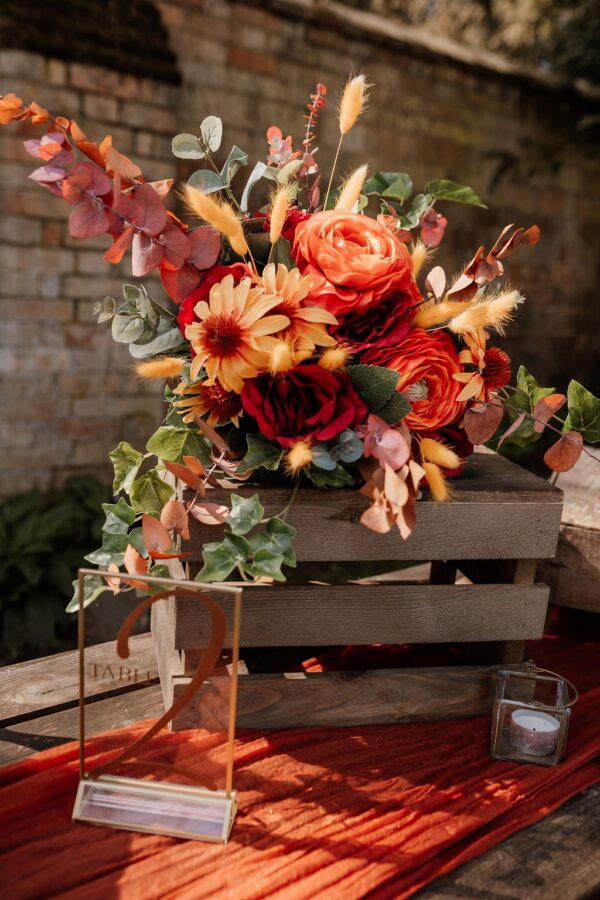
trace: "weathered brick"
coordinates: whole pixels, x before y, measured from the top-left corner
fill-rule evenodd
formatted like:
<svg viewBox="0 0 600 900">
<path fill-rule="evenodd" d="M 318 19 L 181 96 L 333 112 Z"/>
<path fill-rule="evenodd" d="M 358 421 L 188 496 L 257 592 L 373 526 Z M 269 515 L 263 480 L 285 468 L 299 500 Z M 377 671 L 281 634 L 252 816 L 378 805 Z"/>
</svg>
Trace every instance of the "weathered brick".
<svg viewBox="0 0 600 900">
<path fill-rule="evenodd" d="M 84 115 L 92 119 L 102 122 L 109 122 L 118 121 L 120 117 L 119 101 L 113 97 L 89 93 L 84 95 L 83 104 L 83 109 Z"/>
</svg>

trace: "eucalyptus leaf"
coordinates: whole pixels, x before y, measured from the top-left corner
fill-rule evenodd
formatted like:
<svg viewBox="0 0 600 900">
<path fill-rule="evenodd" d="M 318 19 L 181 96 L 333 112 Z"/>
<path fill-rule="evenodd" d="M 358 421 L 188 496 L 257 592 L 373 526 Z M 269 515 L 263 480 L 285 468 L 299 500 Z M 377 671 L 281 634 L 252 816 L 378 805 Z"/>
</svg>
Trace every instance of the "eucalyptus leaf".
<svg viewBox="0 0 600 900">
<path fill-rule="evenodd" d="M 320 469 L 327 471 L 332 471 L 336 469 L 337 463 L 335 459 L 331 455 L 325 444 L 316 444 L 311 450 L 313 464 Z"/>
<path fill-rule="evenodd" d="M 223 126 L 220 118 L 211 115 L 205 118 L 202 122 L 200 128 L 201 138 L 204 145 L 212 152 L 217 152 L 221 144 L 223 132 Z"/>
<path fill-rule="evenodd" d="M 250 194 L 253 188 L 263 177 L 270 180 L 277 180 L 277 170 L 267 166 L 264 162 L 258 161 L 251 172 L 241 197 L 240 204 L 242 212 L 247 212 L 249 202 Z"/>
<path fill-rule="evenodd" d="M 172 326 L 167 322 L 169 321 L 162 319 L 155 338 L 145 343 L 130 343 L 129 348 L 130 354 L 135 358 L 140 359 L 154 356 L 179 347 L 184 345 L 184 340 L 181 332 L 178 326 Z"/>
<path fill-rule="evenodd" d="M 130 343 L 137 340 L 142 337 L 145 329 L 145 325 L 144 320 L 140 317 L 120 314 L 116 314 L 112 320 L 112 337 L 117 342 L 126 343 Z"/>
<path fill-rule="evenodd" d="M 122 490 L 129 491 L 143 460 L 143 454 L 135 449 L 126 442 L 120 442 L 116 448 L 109 453 L 114 469 L 113 492 L 116 494 Z"/>
<path fill-rule="evenodd" d="M 487 207 L 470 187 L 461 185 L 446 179 L 435 179 L 425 184 L 425 191 L 431 195 L 434 199 L 445 200 L 476 206 L 487 209 Z"/>
<path fill-rule="evenodd" d="M 115 314 L 116 310 L 116 302 L 114 298 L 110 296 L 105 296 L 102 301 L 94 306 L 93 313 L 97 318 L 97 323 L 102 324 L 111 320 Z"/>
<path fill-rule="evenodd" d="M 336 459 L 348 464 L 356 462 L 362 457 L 364 449 L 363 443 L 356 433 L 349 429 L 345 429 L 338 437 L 335 443 L 333 450 Z"/>
<path fill-rule="evenodd" d="M 129 492 L 131 501 L 136 514 L 144 513 L 160 515 L 163 508 L 173 495 L 174 491 L 160 476 L 156 470 L 151 470 L 138 478 L 134 481 Z"/>
<path fill-rule="evenodd" d="M 206 154 L 202 148 L 198 137 L 194 135 L 186 133 L 182 133 L 175 136 L 172 141 L 172 152 L 176 157 L 184 159 L 200 159 L 204 158 Z"/>
<path fill-rule="evenodd" d="M 295 159 L 291 160 L 277 172 L 277 182 L 281 185 L 286 185 L 294 176 L 302 164 L 302 159 Z"/>
<path fill-rule="evenodd" d="M 221 171 L 221 178 L 225 184 L 229 185 L 232 180 L 240 168 L 248 164 L 248 155 L 234 144 Z"/>
<path fill-rule="evenodd" d="M 222 190 L 226 186 L 220 175 L 208 169 L 200 169 L 193 173 L 188 180 L 188 185 L 208 194 Z"/>
</svg>

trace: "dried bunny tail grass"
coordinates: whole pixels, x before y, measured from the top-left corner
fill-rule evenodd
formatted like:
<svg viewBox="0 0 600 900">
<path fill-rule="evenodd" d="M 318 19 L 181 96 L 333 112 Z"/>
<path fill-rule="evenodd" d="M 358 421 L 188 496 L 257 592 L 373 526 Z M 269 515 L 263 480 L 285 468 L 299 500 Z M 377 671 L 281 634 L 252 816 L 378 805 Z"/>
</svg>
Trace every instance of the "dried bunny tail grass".
<svg viewBox="0 0 600 900">
<path fill-rule="evenodd" d="M 335 371 L 344 367 L 351 354 L 348 348 L 342 345 L 339 345 L 326 349 L 322 354 L 318 362 L 318 365 L 331 372 Z"/>
<path fill-rule="evenodd" d="M 426 261 L 433 255 L 423 242 L 419 239 L 411 246 L 411 258 L 413 266 L 413 277 L 417 277 Z"/>
<path fill-rule="evenodd" d="M 433 302 L 420 308 L 412 320 L 412 325 L 419 328 L 428 329 L 436 327 L 449 320 L 457 317 L 469 309 L 474 301 L 455 301 L 443 300 L 439 303 Z"/>
<path fill-rule="evenodd" d="M 137 375 L 142 378 L 149 379 L 165 379 L 177 377 L 182 373 L 184 366 L 184 360 L 177 357 L 164 357 L 146 362 L 141 362 L 136 364 L 135 369 Z"/>
<path fill-rule="evenodd" d="M 365 182 L 368 170 L 367 164 L 364 164 L 353 172 L 344 183 L 334 209 L 351 211 L 358 200 Z"/>
<path fill-rule="evenodd" d="M 451 492 L 447 481 L 438 465 L 431 462 L 423 462 L 423 468 L 425 472 L 425 476 L 433 498 L 436 502 L 445 502 L 449 500 L 451 496 Z"/>
<path fill-rule="evenodd" d="M 286 185 L 278 188 L 271 198 L 270 209 L 270 240 L 271 244 L 275 244 L 280 237 L 289 211 L 292 197 L 290 190 Z"/>
<path fill-rule="evenodd" d="M 273 346 L 269 355 L 269 370 L 273 375 L 287 372 L 295 366 L 294 356 L 291 348 L 285 340 L 278 340 Z"/>
<path fill-rule="evenodd" d="M 340 132 L 343 136 L 352 128 L 363 111 L 367 103 L 371 85 L 365 75 L 363 73 L 353 78 L 349 79 L 344 88 L 339 106 L 339 124 Z"/>
<path fill-rule="evenodd" d="M 457 468 L 461 465 L 462 461 L 456 452 L 443 443 L 430 438 L 425 438 L 421 440 L 420 446 L 422 457 L 425 462 L 432 463 L 443 468 L 453 469 Z"/>
<path fill-rule="evenodd" d="M 447 327 L 455 334 L 465 334 L 474 332 L 481 328 L 493 328 L 502 334 L 505 326 L 513 319 L 515 309 L 522 297 L 517 290 L 504 291 L 489 299 L 483 298 L 472 304 L 463 312 L 451 319 Z"/>
<path fill-rule="evenodd" d="M 234 251 L 242 257 L 249 252 L 241 223 L 233 207 L 228 202 L 219 202 L 201 191 L 188 185 L 184 185 L 181 192 L 181 196 L 186 206 L 191 212 L 211 225 L 227 238 Z"/>
<path fill-rule="evenodd" d="M 312 451 L 308 441 L 302 440 L 292 445 L 285 457 L 284 465 L 287 472 L 291 474 L 295 474 L 310 465 L 313 459 Z"/>
</svg>

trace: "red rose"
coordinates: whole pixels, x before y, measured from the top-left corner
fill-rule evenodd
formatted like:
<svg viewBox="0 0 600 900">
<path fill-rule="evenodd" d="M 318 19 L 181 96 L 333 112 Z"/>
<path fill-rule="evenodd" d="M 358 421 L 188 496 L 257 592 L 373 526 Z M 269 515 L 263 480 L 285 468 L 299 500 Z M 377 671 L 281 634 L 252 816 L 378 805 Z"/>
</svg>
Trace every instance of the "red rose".
<svg viewBox="0 0 600 900">
<path fill-rule="evenodd" d="M 338 326 L 329 329 L 336 339 L 350 347 L 356 352 L 361 352 L 371 348 L 383 349 L 396 346 L 407 334 L 410 328 L 410 310 L 414 302 L 412 293 L 399 291 L 369 308 L 366 312 L 350 312 L 345 315 Z"/>
<path fill-rule="evenodd" d="M 261 433 L 269 439 L 277 441 L 282 447 L 288 447 L 300 440 L 327 441 L 346 429 L 355 427 L 367 418 L 368 410 L 355 391 L 348 375 L 342 371 L 330 372 L 315 363 L 299 366 L 283 375 L 275 376 L 264 374 L 246 382 L 241 397 L 244 410 L 256 419 Z"/>
<path fill-rule="evenodd" d="M 407 335 L 396 347 L 383 350 L 370 350 L 362 358 L 362 362 L 387 367 L 400 373 L 398 390 L 406 394 L 413 407 L 404 420 L 411 430 L 416 431 L 437 429 L 456 422 L 464 412 L 465 404 L 456 400 L 463 386 L 452 377 L 462 370 L 454 342 L 447 333 L 440 331 L 429 332 L 419 328 L 411 328 Z"/>
<path fill-rule="evenodd" d="M 178 314 L 178 326 L 185 337 L 185 327 L 197 320 L 194 314 L 194 308 L 198 302 L 208 299 L 211 288 L 229 274 L 233 276 L 235 285 L 239 283 L 243 277 L 251 276 L 251 273 L 246 265 L 242 263 L 235 263 L 230 266 L 215 266 L 207 271 L 200 285 L 181 303 Z"/>
<path fill-rule="evenodd" d="M 292 254 L 303 275 L 311 276 L 311 291 L 305 301 L 305 305 L 319 305 L 332 312 L 339 320 L 349 313 L 363 313 L 390 295 L 400 292 L 412 292 L 416 290 L 412 270 L 412 262 L 408 249 L 393 233 L 372 218 L 342 210 L 331 210 L 315 213 L 296 227 Z"/>
</svg>

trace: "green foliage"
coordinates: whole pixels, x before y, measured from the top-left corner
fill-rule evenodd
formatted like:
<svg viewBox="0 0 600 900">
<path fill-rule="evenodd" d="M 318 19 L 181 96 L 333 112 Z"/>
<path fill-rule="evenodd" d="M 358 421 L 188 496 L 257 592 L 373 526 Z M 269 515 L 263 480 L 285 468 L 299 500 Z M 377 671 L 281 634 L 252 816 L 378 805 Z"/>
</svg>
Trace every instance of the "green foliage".
<svg viewBox="0 0 600 900">
<path fill-rule="evenodd" d="M 318 489 L 336 489 L 353 486 L 355 485 L 355 480 L 349 471 L 337 463 L 335 467 L 332 471 L 325 471 L 313 465 L 309 466 L 305 471 L 307 477 Z"/>
<path fill-rule="evenodd" d="M 183 338 L 177 324 L 174 312 L 164 308 L 150 298 L 143 286 L 126 284 L 123 289 L 124 303 L 117 307 L 113 298 L 105 298 L 102 305 L 97 309 L 98 321 L 107 321 L 112 318 L 112 336 L 115 341 L 128 344 L 130 353 L 134 358 L 141 359 L 176 349 L 183 345 Z"/>
<path fill-rule="evenodd" d="M 377 415 L 389 424 L 398 424 L 410 410 L 410 404 L 397 389 L 399 374 L 393 370 L 378 366 L 360 364 L 348 366 L 346 370 L 350 377 L 356 391 L 371 412 Z"/>
<path fill-rule="evenodd" d="M 232 494 L 231 502 L 232 500 L 231 510 L 226 519 L 229 526 L 234 534 L 243 535 L 250 531 L 252 528 L 260 523 L 264 514 L 264 508 L 260 502 L 258 494 L 254 494 L 251 498 L 243 498 L 236 494 Z"/>
<path fill-rule="evenodd" d="M 376 172 L 366 181 L 363 190 L 365 195 L 375 195 L 383 197 L 391 201 L 395 201 L 402 203 L 409 197 L 412 192 L 412 181 L 410 177 L 407 173 L 399 172 Z"/>
<path fill-rule="evenodd" d="M 159 458 L 168 462 L 181 462 L 184 456 L 193 456 L 199 459 L 206 465 L 210 464 L 210 448 L 206 439 L 195 430 L 183 425 L 182 427 L 168 426 L 161 426 L 147 442 L 146 449 Z"/>
<path fill-rule="evenodd" d="M 247 434 L 247 450 L 246 454 L 238 466 L 238 472 L 241 474 L 251 470 L 262 468 L 272 471 L 277 471 L 284 453 L 283 448 L 271 442 L 261 434 Z"/>
<path fill-rule="evenodd" d="M 143 454 L 135 449 L 126 442 L 120 442 L 116 449 L 110 452 L 109 456 L 112 462 L 114 471 L 113 488 L 113 492 L 116 494 L 122 490 L 129 491 L 143 460 Z"/>
<path fill-rule="evenodd" d="M 0 505 L 0 618 L 2 625 L 0 652 L 4 663 L 27 656 L 69 648 L 75 645 L 74 623 L 65 614 L 65 604 L 71 595 L 73 574 L 82 563 L 85 554 L 100 541 L 102 520 L 101 504 L 110 497 L 110 489 L 91 476 L 77 476 L 68 480 L 60 494 L 45 498 L 36 490 L 10 498 Z"/>
<path fill-rule="evenodd" d="M 510 414 L 509 419 L 514 422 L 522 411 L 527 414 L 519 426 L 505 441 L 519 447 L 525 447 L 539 440 L 540 434 L 534 430 L 532 416 L 537 403 L 555 392 L 553 387 L 543 388 L 535 378 L 524 366 L 520 366 L 517 375 L 516 384 L 517 390 L 509 399 L 506 404 Z"/>
<path fill-rule="evenodd" d="M 171 498 L 174 492 L 172 488 L 162 479 L 156 470 L 150 470 L 134 481 L 129 492 L 132 505 L 136 514 L 148 513 L 159 516 L 164 506 Z"/>
<path fill-rule="evenodd" d="M 487 207 L 470 187 L 461 185 L 446 179 L 435 179 L 425 184 L 425 191 L 435 200 L 440 199 L 464 204 L 477 206 L 486 209 Z"/>
<path fill-rule="evenodd" d="M 568 415 L 563 428 L 563 432 L 576 431 L 581 433 L 585 441 L 592 444 L 600 442 L 600 399 L 596 397 L 578 382 L 573 379 L 569 384 L 567 393 L 568 405 Z"/>
</svg>

